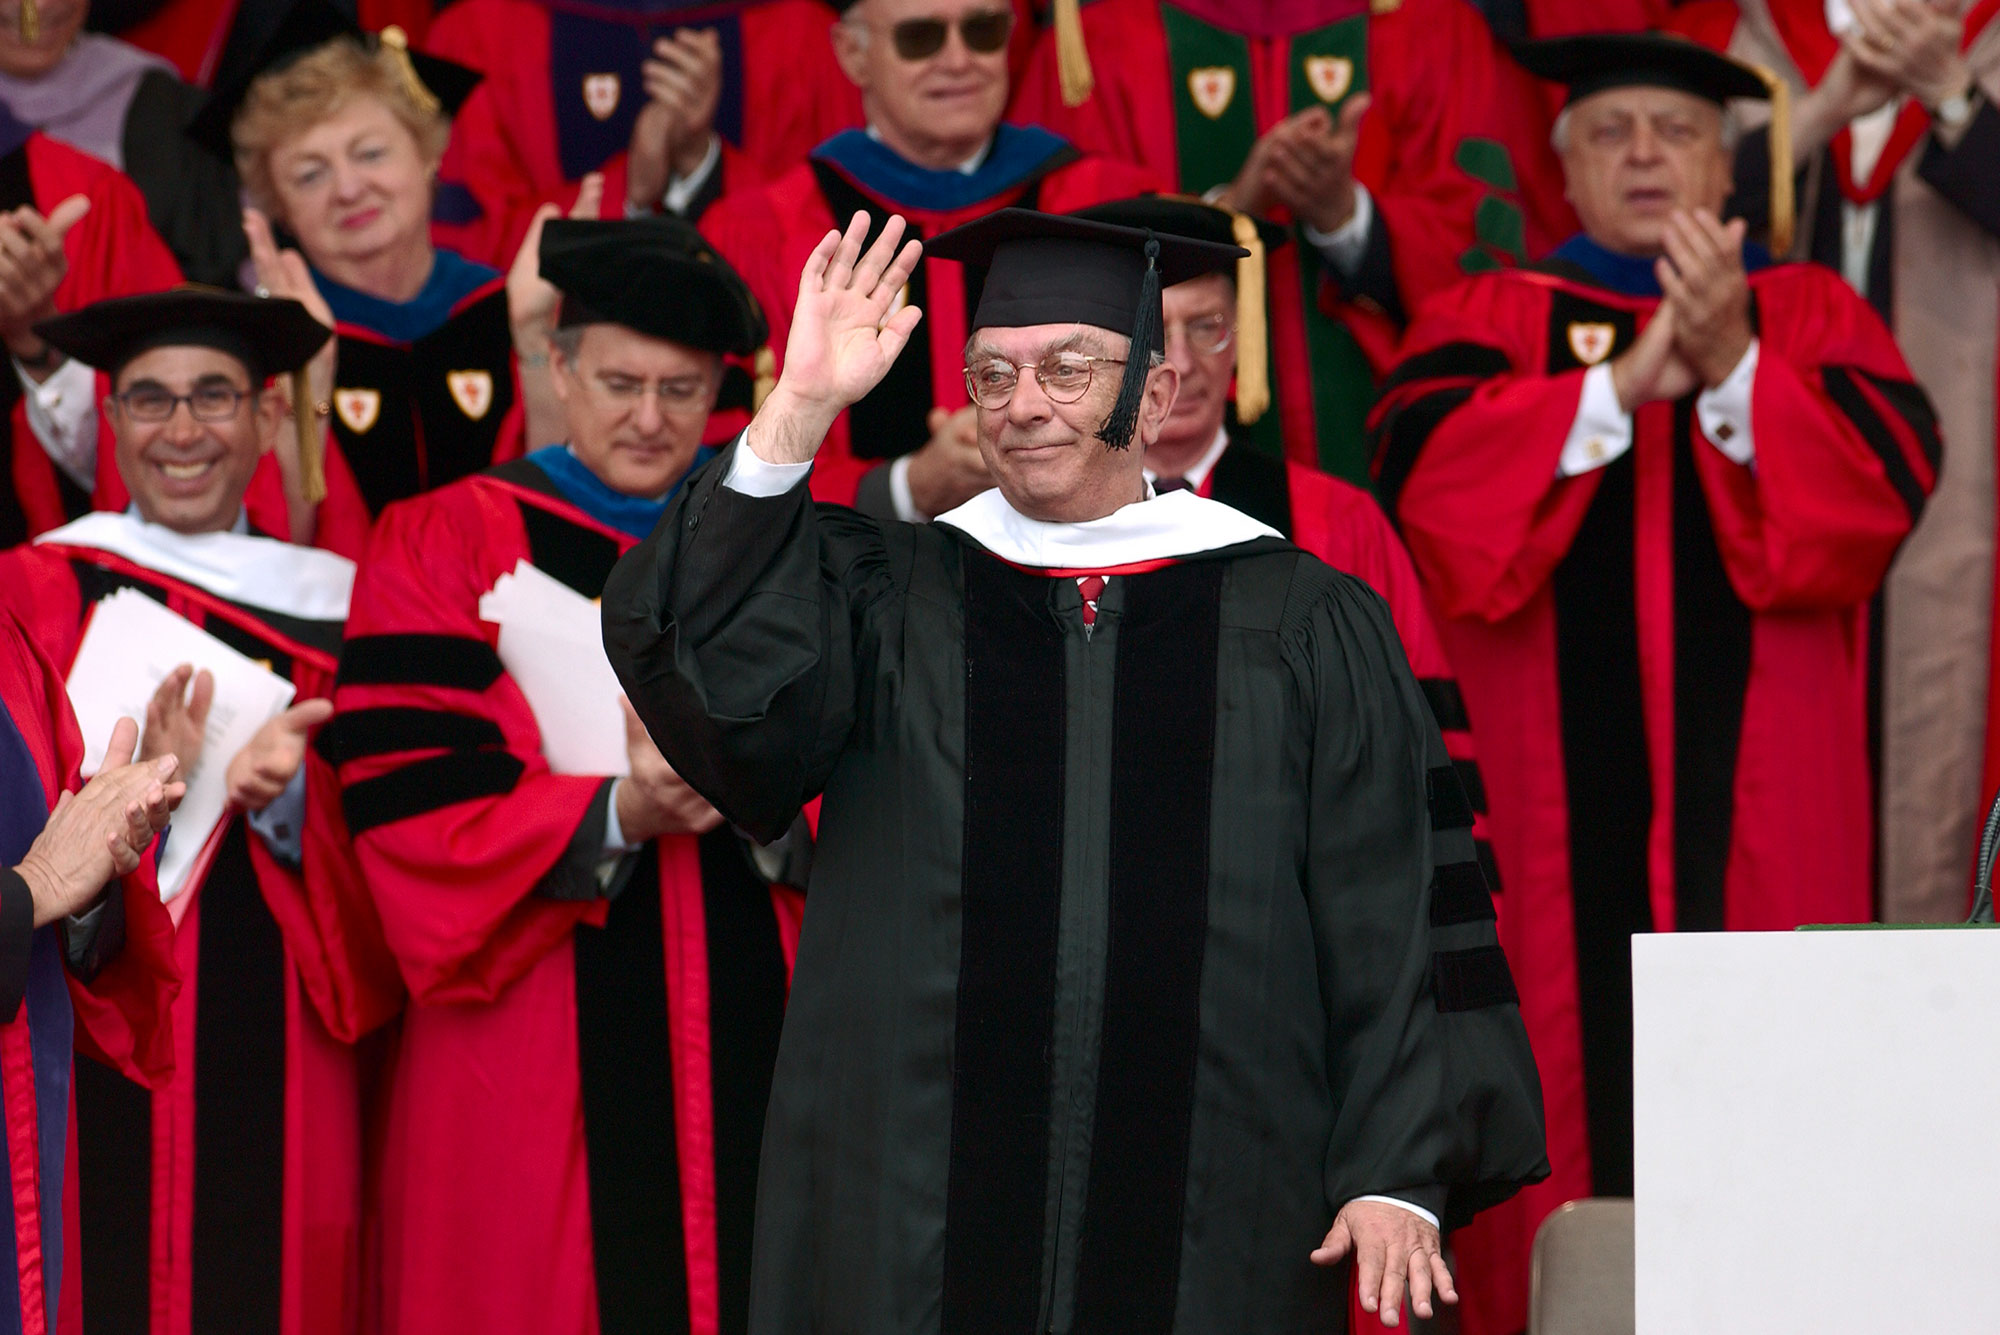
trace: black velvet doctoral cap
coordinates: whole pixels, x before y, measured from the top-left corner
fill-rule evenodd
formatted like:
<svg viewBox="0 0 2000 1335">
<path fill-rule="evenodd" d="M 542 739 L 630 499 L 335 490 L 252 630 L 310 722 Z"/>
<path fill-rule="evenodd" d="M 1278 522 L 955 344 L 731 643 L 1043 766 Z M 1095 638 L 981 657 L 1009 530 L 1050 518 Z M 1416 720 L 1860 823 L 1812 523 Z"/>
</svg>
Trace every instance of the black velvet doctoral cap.
<svg viewBox="0 0 2000 1335">
<path fill-rule="evenodd" d="M 1148 369 L 1148 354 L 1164 352 L 1162 287 L 1230 268 L 1248 252 L 1241 247 L 1073 216 L 1010 207 L 951 230 L 925 244 L 928 254 L 984 269 L 983 286 L 970 324 L 973 329 L 1082 323 L 1131 337 L 1132 348 L 1114 407 L 1097 434 L 1114 448 L 1130 445 Z"/>
<path fill-rule="evenodd" d="M 1240 245 L 1236 230 L 1236 213 L 1191 196 L 1150 193 L 1076 210 L 1071 216 L 1136 229 L 1151 229 L 1157 232 L 1222 245 Z M 1266 251 L 1285 245 L 1289 235 L 1284 227 L 1252 215 L 1242 215 L 1248 217 Z"/>
<path fill-rule="evenodd" d="M 1754 69 L 1686 39 L 1658 33 L 1595 33 L 1519 43 L 1513 49 L 1520 64 L 1536 76 L 1568 86 L 1568 104 L 1611 88 L 1642 86 L 1676 89 L 1722 105 L 1735 98 L 1764 99 L 1769 96 L 1766 82 Z"/>
<path fill-rule="evenodd" d="M 766 343 L 769 328 L 760 307 L 745 283 L 693 225 L 671 214 L 627 220 L 551 220 L 544 225 L 539 252 L 541 276 L 565 293 L 559 323 L 565 327 L 594 323 L 616 323 L 647 335 L 726 355 L 750 356 Z"/>
<path fill-rule="evenodd" d="M 298 369 L 325 345 L 334 332 L 314 318 L 300 302 L 284 298 L 260 298 L 236 292 L 190 285 L 167 291 L 102 300 L 36 324 L 36 332 L 65 354 L 114 376 L 135 357 L 162 346 L 212 347 L 243 361 L 256 386 L 271 376 Z"/>
<path fill-rule="evenodd" d="M 389 41 L 401 48 L 407 74 L 420 84 L 424 96 L 434 99 L 445 117 L 453 116 L 484 77 L 480 72 L 448 60 L 408 48 L 400 29 L 386 29 L 381 37 L 371 38 L 355 21 L 327 0 L 296 0 L 284 12 L 268 36 L 248 58 L 231 66 L 226 62 L 210 92 L 184 130 L 187 135 L 226 161 L 233 160 L 231 129 L 236 115 L 257 78 L 280 71 L 331 41 L 345 37 L 371 50 L 376 41 Z"/>
</svg>

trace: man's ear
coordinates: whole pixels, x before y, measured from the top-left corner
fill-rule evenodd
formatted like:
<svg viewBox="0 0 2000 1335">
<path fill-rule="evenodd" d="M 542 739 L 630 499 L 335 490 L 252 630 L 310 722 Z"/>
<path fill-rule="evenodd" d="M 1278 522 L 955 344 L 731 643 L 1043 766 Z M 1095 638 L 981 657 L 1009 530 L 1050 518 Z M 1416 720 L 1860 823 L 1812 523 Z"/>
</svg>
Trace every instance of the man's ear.
<svg viewBox="0 0 2000 1335">
<path fill-rule="evenodd" d="M 292 420 L 287 399 L 279 384 L 274 381 L 258 391 L 255 397 L 255 418 L 260 456 L 271 453 L 278 440 L 278 432 L 290 426 Z"/>
<path fill-rule="evenodd" d="M 844 16 L 830 25 L 829 34 L 836 60 L 848 80 L 864 92 L 869 89 L 866 50 L 872 35 L 858 24 Z"/>
<path fill-rule="evenodd" d="M 1164 363 L 1149 370 L 1136 431 L 1139 445 L 1149 447 L 1153 444 L 1171 413 L 1179 388 L 1179 371 L 1170 363 Z"/>
</svg>

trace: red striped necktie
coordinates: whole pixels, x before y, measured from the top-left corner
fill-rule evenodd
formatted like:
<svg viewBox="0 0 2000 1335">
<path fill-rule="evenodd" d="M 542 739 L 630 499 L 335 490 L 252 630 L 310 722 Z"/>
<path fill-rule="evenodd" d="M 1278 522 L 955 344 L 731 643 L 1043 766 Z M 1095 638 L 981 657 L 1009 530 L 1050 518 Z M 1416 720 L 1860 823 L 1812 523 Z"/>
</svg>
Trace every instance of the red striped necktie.
<svg viewBox="0 0 2000 1335">
<path fill-rule="evenodd" d="M 1086 627 L 1094 625 L 1097 613 L 1097 603 L 1107 583 L 1106 577 L 1101 575 L 1087 575 L 1078 577 L 1077 582 L 1082 601 L 1082 619 Z"/>
</svg>

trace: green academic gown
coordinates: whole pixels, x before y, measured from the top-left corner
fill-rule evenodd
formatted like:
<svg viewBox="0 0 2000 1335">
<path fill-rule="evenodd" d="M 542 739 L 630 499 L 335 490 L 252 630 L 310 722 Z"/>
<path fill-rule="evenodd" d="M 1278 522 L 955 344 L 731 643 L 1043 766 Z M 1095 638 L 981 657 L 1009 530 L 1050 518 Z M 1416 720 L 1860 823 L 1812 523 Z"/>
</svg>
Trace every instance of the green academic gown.
<svg viewBox="0 0 2000 1335">
<path fill-rule="evenodd" d="M 606 646 L 634 704 L 672 765 L 732 821 L 762 840 L 782 835 L 803 803 L 823 792 L 819 837 L 760 1167 L 750 1328 L 754 1335 L 1087 1332 L 1287 1332 L 1344 1328 L 1346 1274 L 1308 1262 L 1342 1204 L 1364 1194 L 1392 1194 L 1457 1223 L 1547 1172 L 1538 1083 L 1471 839 L 1472 813 L 1379 597 L 1226 506 L 1185 493 L 1136 504 L 1103 522 L 1105 542 L 1066 543 L 1094 527 L 1033 525 L 992 492 L 930 526 L 882 524 L 792 490 L 760 499 L 722 485 L 737 445 L 701 472 L 614 572 L 603 597 Z M 1087 633 L 1079 579 L 1087 564 L 1108 575 Z"/>
</svg>

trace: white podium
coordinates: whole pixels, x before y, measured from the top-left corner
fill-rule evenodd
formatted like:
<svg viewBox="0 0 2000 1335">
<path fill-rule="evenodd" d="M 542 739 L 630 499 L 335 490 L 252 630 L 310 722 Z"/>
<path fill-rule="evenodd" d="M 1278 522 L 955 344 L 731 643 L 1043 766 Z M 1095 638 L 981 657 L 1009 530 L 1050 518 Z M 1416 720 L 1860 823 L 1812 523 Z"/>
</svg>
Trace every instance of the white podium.
<svg viewBox="0 0 2000 1335">
<path fill-rule="evenodd" d="M 1647 935 L 1633 939 L 1637 1335 L 2000 1335 L 2000 928 Z"/>
</svg>

